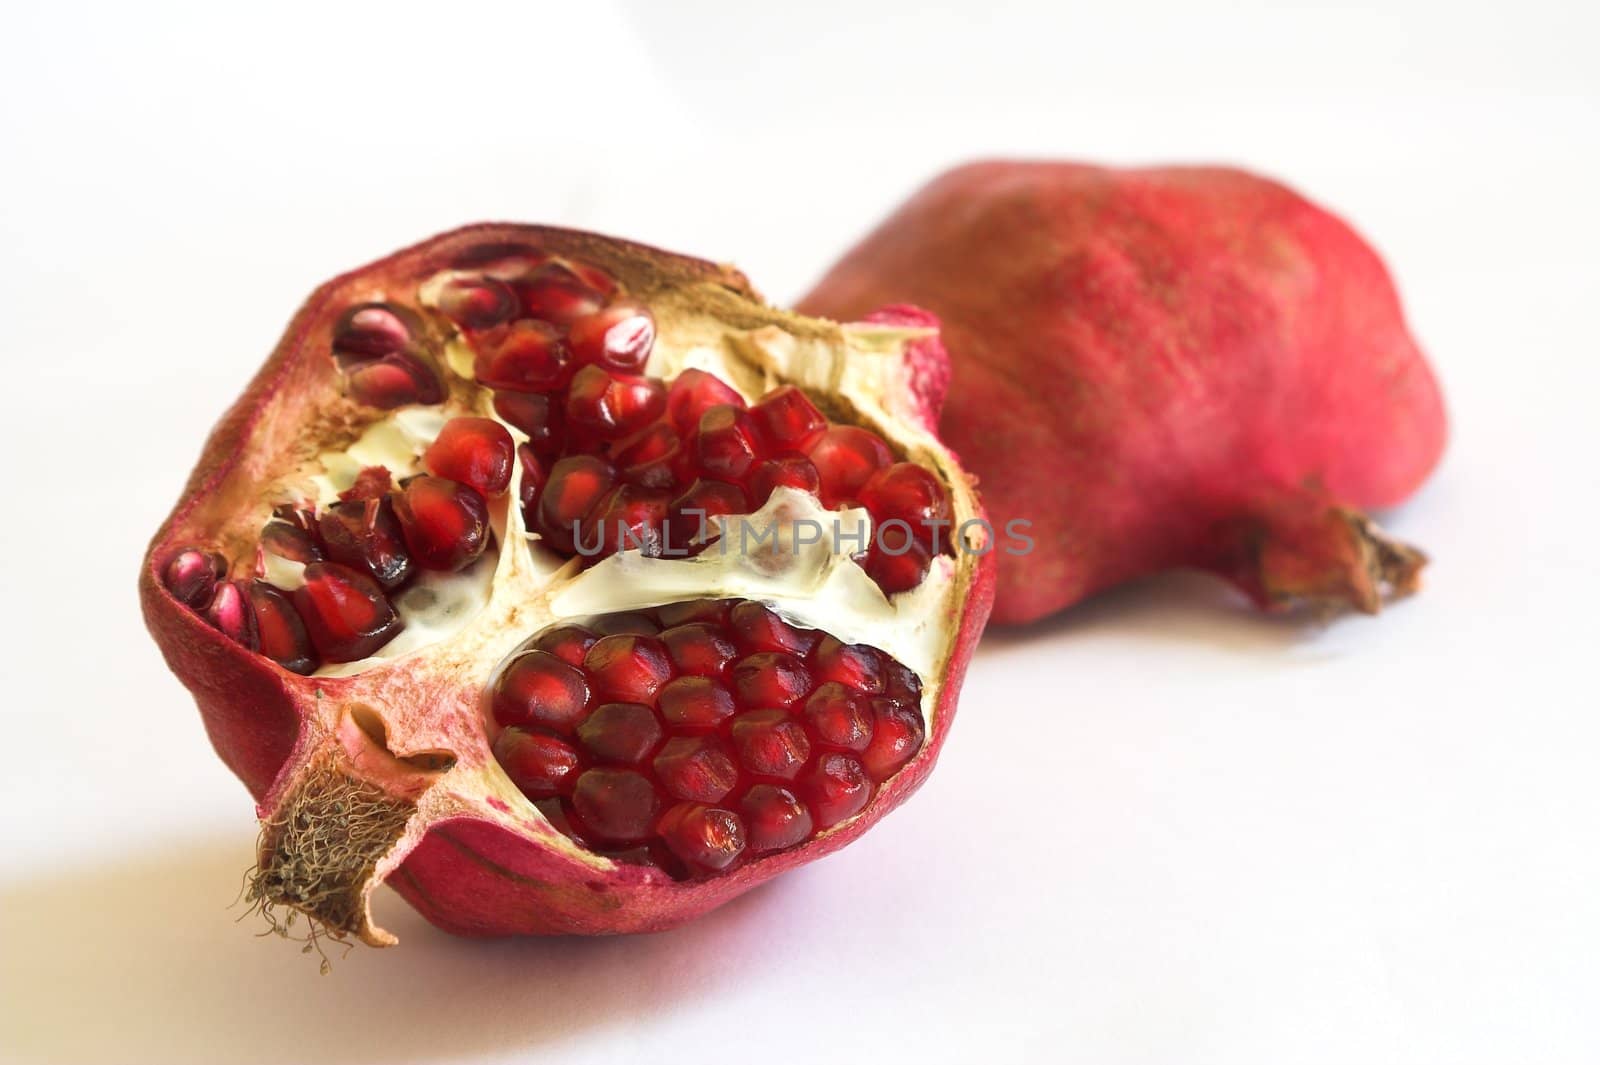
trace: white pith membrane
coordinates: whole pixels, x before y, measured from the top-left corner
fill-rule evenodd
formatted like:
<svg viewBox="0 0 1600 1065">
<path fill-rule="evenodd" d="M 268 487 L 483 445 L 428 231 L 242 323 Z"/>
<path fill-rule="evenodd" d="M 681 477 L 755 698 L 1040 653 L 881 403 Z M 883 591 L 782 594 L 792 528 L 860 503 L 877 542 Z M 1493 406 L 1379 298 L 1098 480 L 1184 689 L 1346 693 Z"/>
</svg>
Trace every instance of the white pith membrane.
<svg viewBox="0 0 1600 1065">
<path fill-rule="evenodd" d="M 371 782 L 417 805 L 400 839 L 377 864 L 361 898 L 398 866 L 431 824 L 458 814 L 489 821 L 598 871 L 614 868 L 614 861 L 559 832 L 505 774 L 491 753 L 485 693 L 510 655 L 532 636 L 559 622 L 698 599 L 730 598 L 760 601 L 791 623 L 879 649 L 914 671 L 922 681 L 921 712 L 930 739 L 973 570 L 992 544 L 966 477 L 917 416 L 903 351 L 926 330 L 863 324 L 799 335 L 776 324 L 734 330 L 704 311 L 681 312 L 652 301 L 659 332 L 645 373 L 668 382 L 690 367 L 716 375 L 752 403 L 780 384 L 797 384 L 838 424 L 856 424 L 880 434 L 898 457 L 934 471 L 951 495 L 957 555 L 934 555 L 927 577 L 916 587 L 888 598 L 850 555 L 864 551 L 873 530 L 865 509 L 827 512 L 811 493 L 781 487 L 749 518 L 720 521 L 726 539 L 748 538 L 749 549 L 714 544 L 693 559 L 647 558 L 632 550 L 584 567 L 582 558 L 562 558 L 526 529 L 518 502 L 522 467 L 517 462 L 508 491 L 489 501 L 495 542 L 477 563 L 457 575 L 423 571 L 391 599 L 405 627 L 373 656 L 356 662 L 324 664 L 310 680 L 343 678 L 338 699 L 317 698 L 324 728 L 339 737 L 354 769 L 372 768 Z M 443 404 L 378 413 L 347 447 L 326 451 L 282 480 L 268 502 L 327 507 L 369 466 L 384 466 L 396 482 L 421 471 L 420 455 L 452 416 L 495 417 L 489 388 L 461 389 L 453 378 L 471 380 L 473 353 L 459 336 L 447 344 L 441 362 L 449 396 Z M 303 584 L 302 566 L 263 552 L 264 578 L 286 591 Z M 372 944 L 391 944 L 393 938 L 364 918 L 357 934 Z M 452 273 L 445 271 L 420 287 L 424 307 Z M 822 837 L 848 826 L 859 814 L 815 834 Z M 445 768 L 418 769 L 420 757 Z M 506 425 L 519 445 L 527 437 Z"/>
</svg>

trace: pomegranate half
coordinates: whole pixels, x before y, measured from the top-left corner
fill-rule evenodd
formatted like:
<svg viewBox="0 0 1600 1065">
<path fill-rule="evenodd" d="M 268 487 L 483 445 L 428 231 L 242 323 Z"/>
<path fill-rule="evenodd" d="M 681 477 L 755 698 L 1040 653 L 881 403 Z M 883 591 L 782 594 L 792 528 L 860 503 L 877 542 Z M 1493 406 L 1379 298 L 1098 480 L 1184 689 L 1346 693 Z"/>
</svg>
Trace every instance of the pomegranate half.
<svg viewBox="0 0 1600 1065">
<path fill-rule="evenodd" d="M 949 372 L 933 318 L 909 309 L 842 327 L 767 307 L 738 272 L 614 239 L 540 226 L 483 225 L 448 233 L 322 285 L 295 318 L 277 350 L 212 434 L 178 505 L 151 544 L 139 582 L 146 621 L 173 670 L 194 695 L 215 748 L 256 798 L 263 840 L 249 894 L 270 915 L 303 911 L 319 930 L 383 945 L 394 941 L 369 915 L 372 889 L 385 880 L 434 924 L 460 934 L 633 932 L 669 928 L 855 838 L 923 782 L 949 729 L 964 669 L 991 606 L 994 538 L 965 475 L 932 431 Z"/>
<path fill-rule="evenodd" d="M 1116 169 L 1068 163 L 995 161 L 966 165 L 935 178 L 841 259 L 799 306 L 809 313 L 849 319 L 886 304 L 911 302 L 939 314 L 954 363 L 954 386 L 940 427 L 978 479 L 997 527 L 1028 521 L 1027 543 L 1002 551 L 994 620 L 1026 623 L 1114 584 L 1153 571 L 1189 565 L 1221 574 L 1266 608 L 1309 602 L 1376 612 L 1385 597 L 1415 590 L 1424 554 L 1383 534 L 1364 511 L 1396 504 L 1414 491 L 1438 462 L 1447 434 L 1439 386 L 1405 324 L 1393 283 L 1376 253 L 1347 224 L 1278 183 L 1227 168 Z"/>
</svg>

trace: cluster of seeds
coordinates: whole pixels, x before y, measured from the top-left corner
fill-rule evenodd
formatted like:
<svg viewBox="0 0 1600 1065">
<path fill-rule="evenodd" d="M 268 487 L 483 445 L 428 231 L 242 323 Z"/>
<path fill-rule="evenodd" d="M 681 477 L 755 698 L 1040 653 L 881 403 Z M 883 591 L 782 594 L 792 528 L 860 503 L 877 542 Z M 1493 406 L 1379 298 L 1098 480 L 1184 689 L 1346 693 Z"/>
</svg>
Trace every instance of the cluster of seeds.
<svg viewBox="0 0 1600 1065">
<path fill-rule="evenodd" d="M 715 375 L 690 368 L 668 383 L 643 373 L 656 339 L 656 323 L 647 307 L 618 295 L 613 281 L 591 266 L 528 252 L 515 279 L 458 272 L 441 288 L 435 303 L 457 325 L 473 351 L 475 379 L 494 390 L 495 412 L 530 438 L 519 454 L 523 469 L 521 501 L 527 526 L 558 552 L 597 558 L 627 549 L 655 556 L 685 556 L 703 547 L 701 534 L 718 516 L 750 514 L 780 485 L 811 492 L 826 508 L 865 507 L 878 530 L 861 564 L 888 595 L 920 585 L 935 555 L 952 550 L 950 494 L 928 470 L 912 462 L 897 462 L 883 438 L 861 427 L 832 424 L 803 392 L 789 385 L 774 389 L 753 405 Z"/>
<path fill-rule="evenodd" d="M 260 551 L 303 566 L 303 583 L 292 590 L 281 589 L 260 578 L 228 580 L 226 561 L 217 554 L 192 548 L 178 552 L 166 566 L 165 581 L 174 594 L 232 639 L 297 673 L 310 674 L 321 664 L 353 661 L 372 655 L 404 627 L 391 600 L 423 571 L 456 572 L 475 564 L 491 543 L 488 499 L 506 492 L 511 478 L 513 442 L 506 428 L 489 418 L 453 418 L 422 456 L 424 472 L 393 486 L 386 468 L 368 468 L 339 501 L 320 511 L 281 506 L 261 534 Z"/>
<path fill-rule="evenodd" d="M 925 739 L 917 675 L 882 652 L 788 624 L 764 605 L 752 601 L 704 600 L 552 627 L 532 638 L 512 657 L 491 688 L 490 710 L 497 733 L 493 751 L 512 781 L 563 831 L 592 849 L 658 865 L 683 878 L 722 873 L 751 858 L 796 846 L 864 810 L 874 791 L 914 757 Z"/>
</svg>

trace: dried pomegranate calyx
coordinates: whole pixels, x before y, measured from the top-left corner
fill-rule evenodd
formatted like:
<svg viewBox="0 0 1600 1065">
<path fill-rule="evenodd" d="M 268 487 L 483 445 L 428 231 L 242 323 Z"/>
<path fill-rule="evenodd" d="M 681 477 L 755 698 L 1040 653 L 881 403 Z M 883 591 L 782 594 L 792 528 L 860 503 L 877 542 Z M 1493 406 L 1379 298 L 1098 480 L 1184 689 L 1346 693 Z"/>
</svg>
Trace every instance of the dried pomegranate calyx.
<svg viewBox="0 0 1600 1065">
<path fill-rule="evenodd" d="M 453 234 L 334 283 L 319 293 L 208 456 L 208 474 L 153 543 L 144 594 L 153 632 L 199 701 L 219 750 L 255 793 L 267 828 L 254 889 L 261 903 L 304 910 L 335 932 L 388 942 L 367 911 L 372 884 L 386 878 L 433 921 L 462 931 L 623 931 L 668 926 L 856 836 L 922 781 L 948 725 L 960 674 L 987 609 L 989 535 L 967 478 L 931 431 L 939 372 L 933 331 L 922 320 L 857 330 L 764 307 L 732 272 L 585 235 L 513 228 L 503 244 L 481 233 Z M 719 798 L 720 762 L 655 761 L 667 741 L 701 735 L 695 714 L 723 720 L 716 692 L 682 684 L 658 707 L 658 689 L 681 678 L 736 691 L 728 671 L 761 652 L 708 646 L 633 682 L 587 663 L 581 704 L 568 674 L 528 680 L 544 703 L 524 720 L 501 721 L 485 710 L 504 667 L 529 640 L 551 661 L 575 669 L 590 651 L 564 629 L 591 622 L 599 639 L 645 639 L 708 599 L 739 601 L 802 633 L 803 656 L 861 644 L 869 678 L 884 670 L 901 679 L 892 695 L 862 688 L 862 707 L 885 699 L 885 749 L 827 746 L 844 726 L 829 722 L 786 785 L 740 775 Z M 809 485 L 774 481 L 758 499 L 742 484 L 725 495 L 746 504 L 711 520 L 716 539 L 681 558 L 628 549 L 589 559 L 577 552 L 600 515 L 665 513 L 676 492 L 708 475 L 688 458 L 695 402 L 713 401 L 751 413 L 751 446 L 804 470 L 786 449 L 810 446 L 832 425 L 872 435 L 876 463 L 914 462 L 947 491 L 961 546 L 928 558 L 915 585 L 887 594 L 861 564 L 877 517 L 856 499 L 826 507 Z M 211 551 L 316 613 L 304 655 L 292 624 L 274 614 L 269 655 L 229 634 L 161 583 L 169 561 L 182 550 Z M 376 361 L 411 357 L 394 344 L 402 328 L 423 353 L 441 398 L 396 404 L 345 379 Z M 486 339 L 533 309 L 546 316 L 549 343 L 574 345 L 546 365 L 497 366 L 492 383 L 479 378 Z M 760 680 L 741 691 L 781 682 L 799 717 L 820 677 Z M 322 515 L 340 509 L 341 562 L 323 562 Z M 573 543 L 534 520 L 575 499 Z M 402 535 L 372 541 L 363 516 L 392 511 Z M 209 574 L 185 555 L 182 594 L 203 599 Z M 481 419 L 504 425 L 515 447 L 508 479 L 498 471 L 505 450 Z M 380 547 L 385 565 L 391 583 L 385 587 L 359 570 Z M 593 484 L 577 484 L 562 462 L 591 471 Z M 496 448 L 481 477 L 475 449 Z"/>
</svg>

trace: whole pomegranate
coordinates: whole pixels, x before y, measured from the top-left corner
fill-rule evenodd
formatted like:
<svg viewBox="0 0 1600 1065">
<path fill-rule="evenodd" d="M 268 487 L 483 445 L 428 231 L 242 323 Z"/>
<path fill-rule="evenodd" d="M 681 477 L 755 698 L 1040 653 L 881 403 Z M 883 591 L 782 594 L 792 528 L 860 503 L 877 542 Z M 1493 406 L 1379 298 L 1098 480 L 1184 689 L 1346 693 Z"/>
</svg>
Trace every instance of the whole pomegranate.
<svg viewBox="0 0 1600 1065">
<path fill-rule="evenodd" d="M 1014 529 L 1002 551 L 994 619 L 1022 623 L 1065 607 L 1096 591 L 1146 572 L 1190 565 L 1219 573 L 1267 608 L 1307 601 L 1376 612 L 1385 596 L 1412 592 L 1426 557 L 1384 536 L 1362 511 L 1397 504 L 1415 490 L 1441 457 L 1447 421 L 1437 384 L 1406 327 L 1392 282 L 1378 256 L 1343 222 L 1278 183 L 1226 168 L 1113 169 L 1068 163 L 983 161 L 937 177 L 843 258 L 799 305 L 809 313 L 848 319 L 885 304 L 912 302 L 939 314 L 954 364 L 954 385 L 941 425 L 947 439 L 977 476 L 997 527 Z"/>
<path fill-rule="evenodd" d="M 932 431 L 948 367 L 931 317 L 908 311 L 845 327 L 768 308 L 738 272 L 613 239 L 551 228 L 493 225 L 450 232 L 321 286 L 296 317 L 276 352 L 213 433 L 179 503 L 152 543 L 140 577 L 145 620 L 172 668 L 194 694 L 216 750 L 256 797 L 263 839 L 249 894 L 272 915 L 289 906 L 334 935 L 391 943 L 369 914 L 370 892 L 384 879 L 437 926 L 465 934 L 630 932 L 670 927 L 854 839 L 922 783 L 949 729 L 962 676 L 992 601 L 993 539 L 966 477 Z"/>
</svg>

